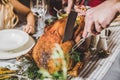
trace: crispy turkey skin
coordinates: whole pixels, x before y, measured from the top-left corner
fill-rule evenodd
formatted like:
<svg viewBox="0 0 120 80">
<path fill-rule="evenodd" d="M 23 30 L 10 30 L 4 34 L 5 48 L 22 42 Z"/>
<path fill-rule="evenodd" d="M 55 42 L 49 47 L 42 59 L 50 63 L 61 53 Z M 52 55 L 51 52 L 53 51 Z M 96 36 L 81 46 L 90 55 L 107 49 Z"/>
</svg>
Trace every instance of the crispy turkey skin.
<svg viewBox="0 0 120 80">
<path fill-rule="evenodd" d="M 45 32 L 38 40 L 34 48 L 33 49 L 32 56 L 34 60 L 37 64 L 37 65 L 39 68 L 43 68 L 47 70 L 48 72 L 52 74 L 53 73 L 57 71 L 61 70 L 62 63 L 62 59 L 61 58 L 57 58 L 53 60 L 51 57 L 53 53 L 53 49 L 54 49 L 56 43 L 60 45 L 62 50 L 63 50 L 67 64 L 68 67 L 69 63 L 69 54 L 68 54 L 74 44 L 75 41 L 75 37 L 73 37 L 74 40 L 68 41 L 64 43 L 62 43 L 62 40 L 64 32 L 65 24 L 66 26 L 67 17 L 60 19 L 55 22 L 52 24 L 46 27 Z M 84 30 L 83 29 L 84 23 L 84 17 L 82 16 L 80 16 L 78 22 L 81 24 L 76 28 L 74 36 L 81 35 L 80 31 Z M 56 64 L 55 65 L 55 61 L 58 61 L 56 62 L 60 64 Z"/>
</svg>

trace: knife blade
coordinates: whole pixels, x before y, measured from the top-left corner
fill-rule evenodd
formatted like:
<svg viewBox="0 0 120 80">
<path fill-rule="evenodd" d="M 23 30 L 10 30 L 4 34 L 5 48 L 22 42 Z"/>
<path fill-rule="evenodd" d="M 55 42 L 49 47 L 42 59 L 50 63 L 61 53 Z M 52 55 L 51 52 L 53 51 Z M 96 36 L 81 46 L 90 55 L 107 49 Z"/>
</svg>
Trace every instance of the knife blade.
<svg viewBox="0 0 120 80">
<path fill-rule="evenodd" d="M 77 16 L 77 12 L 73 11 L 71 11 L 68 16 L 66 24 L 64 31 L 63 40 L 62 38 L 62 43 L 67 42 L 65 41 L 71 40 L 73 36 L 73 32 L 74 26 Z"/>
</svg>

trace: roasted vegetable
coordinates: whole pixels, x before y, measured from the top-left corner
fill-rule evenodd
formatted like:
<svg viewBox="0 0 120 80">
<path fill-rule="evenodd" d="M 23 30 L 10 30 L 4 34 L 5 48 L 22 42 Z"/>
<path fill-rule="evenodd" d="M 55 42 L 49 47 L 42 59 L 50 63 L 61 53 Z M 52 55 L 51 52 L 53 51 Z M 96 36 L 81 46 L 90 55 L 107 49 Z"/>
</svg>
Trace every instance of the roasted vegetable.
<svg viewBox="0 0 120 80">
<path fill-rule="evenodd" d="M 4 74 L 15 73 L 16 71 L 15 70 L 11 70 L 7 68 L 1 67 L 0 68 L 0 75 Z"/>
<path fill-rule="evenodd" d="M 11 70 L 7 68 L 3 67 L 0 67 L 0 80 L 2 80 L 7 79 L 12 77 L 10 75 L 6 75 L 9 74 L 16 73 L 16 71 L 15 70 Z"/>
</svg>

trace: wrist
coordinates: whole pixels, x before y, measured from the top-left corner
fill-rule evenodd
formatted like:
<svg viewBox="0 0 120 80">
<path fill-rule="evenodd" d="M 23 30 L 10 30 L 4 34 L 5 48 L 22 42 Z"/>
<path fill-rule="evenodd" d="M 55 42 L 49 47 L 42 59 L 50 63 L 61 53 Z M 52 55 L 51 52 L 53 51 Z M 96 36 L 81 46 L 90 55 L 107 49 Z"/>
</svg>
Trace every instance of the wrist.
<svg viewBox="0 0 120 80">
<path fill-rule="evenodd" d="M 28 23 L 27 24 L 28 26 L 33 27 L 36 25 Z"/>
<path fill-rule="evenodd" d="M 115 8 L 118 14 L 119 13 L 120 13 L 120 0 L 119 1 L 119 2 L 116 2 L 115 7 Z"/>
</svg>

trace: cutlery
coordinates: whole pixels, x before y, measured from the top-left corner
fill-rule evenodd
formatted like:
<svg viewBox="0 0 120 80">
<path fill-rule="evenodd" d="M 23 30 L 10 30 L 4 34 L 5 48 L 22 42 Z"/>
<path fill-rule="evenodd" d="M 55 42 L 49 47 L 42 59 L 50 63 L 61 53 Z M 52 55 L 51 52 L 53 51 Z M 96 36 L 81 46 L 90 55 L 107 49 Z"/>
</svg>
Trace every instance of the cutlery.
<svg viewBox="0 0 120 80">
<path fill-rule="evenodd" d="M 81 39 L 72 47 L 72 51 L 75 51 L 79 46 L 83 44 L 86 39 L 87 38 L 93 36 L 90 34 L 88 34 L 87 37 L 85 37 Z"/>
<path fill-rule="evenodd" d="M 73 36 L 74 26 L 77 16 L 77 12 L 73 11 L 71 11 L 68 16 L 66 24 L 64 31 L 64 33 L 62 41 L 63 43 L 67 41 L 72 39 Z"/>
</svg>

